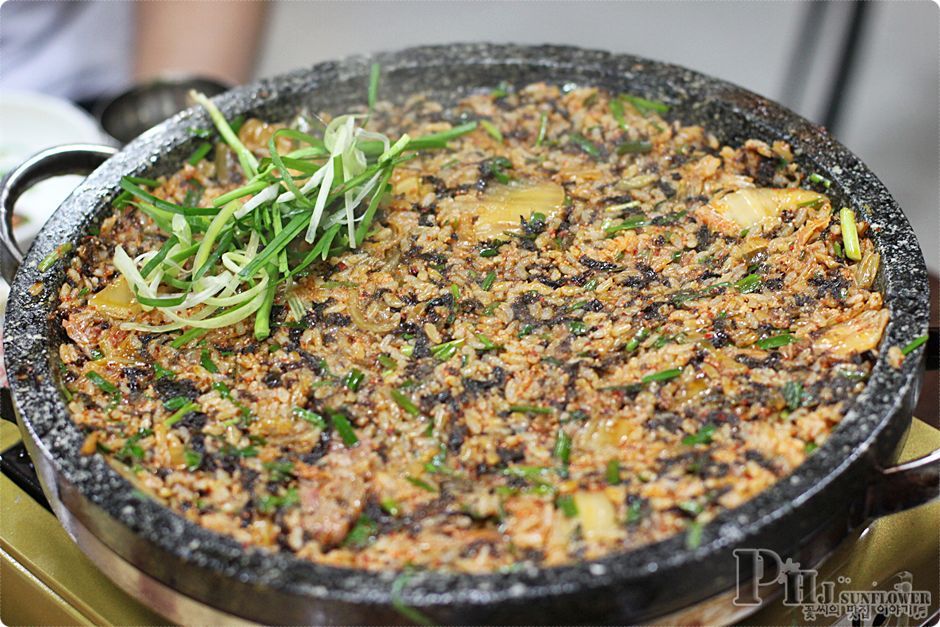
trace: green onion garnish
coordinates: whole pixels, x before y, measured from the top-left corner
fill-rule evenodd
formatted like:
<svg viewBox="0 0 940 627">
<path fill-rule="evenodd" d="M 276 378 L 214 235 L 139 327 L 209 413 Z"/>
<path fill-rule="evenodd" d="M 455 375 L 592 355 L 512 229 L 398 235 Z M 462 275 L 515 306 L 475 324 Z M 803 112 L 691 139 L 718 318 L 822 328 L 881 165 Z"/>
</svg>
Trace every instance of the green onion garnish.
<svg viewBox="0 0 940 627">
<path fill-rule="evenodd" d="M 346 376 L 343 381 L 343 385 L 352 392 L 357 392 L 366 375 L 354 367 Z"/>
<path fill-rule="evenodd" d="M 44 272 L 51 268 L 54 263 L 59 260 L 61 256 L 72 250 L 73 245 L 70 243 L 66 243 L 55 248 L 57 249 L 42 259 L 37 266 L 37 270 L 40 272 Z"/>
<path fill-rule="evenodd" d="M 566 517 L 573 518 L 578 515 L 578 510 L 576 504 L 572 495 L 560 495 L 556 501 L 557 508 L 561 510 Z"/>
<path fill-rule="evenodd" d="M 692 550 L 699 548 L 702 540 L 702 524 L 693 520 L 688 523 L 686 530 L 685 544 L 687 549 Z"/>
<path fill-rule="evenodd" d="M 429 483 L 419 478 L 411 476 L 406 476 L 405 478 L 408 482 L 417 487 L 426 491 L 431 492 L 437 492 L 438 490 L 433 486 Z"/>
<path fill-rule="evenodd" d="M 87 378 L 106 394 L 117 395 L 120 393 L 118 388 L 112 383 L 96 372 L 90 370 L 86 375 Z"/>
<path fill-rule="evenodd" d="M 840 212 L 840 219 L 844 250 L 846 257 L 854 261 L 861 261 L 861 254 L 855 215 L 854 211 L 847 207 L 843 207 Z"/>
<path fill-rule="evenodd" d="M 622 130 L 626 131 L 628 127 L 625 119 L 623 106 L 621 100 L 617 98 L 610 99 L 609 105 L 612 115 Z"/>
<path fill-rule="evenodd" d="M 902 354 L 906 356 L 924 344 L 928 341 L 929 336 L 927 333 L 916 338 L 906 345 L 901 349 Z"/>
<path fill-rule="evenodd" d="M 481 284 L 481 289 L 484 291 L 489 291 L 495 281 L 496 277 L 496 273 L 494 271 L 490 271 L 483 280 Z"/>
<path fill-rule="evenodd" d="M 619 461 L 616 459 L 610 459 L 606 466 L 605 473 L 605 479 L 609 485 L 619 485 L 621 481 L 621 475 L 620 477 L 621 470 Z"/>
<path fill-rule="evenodd" d="M 650 112 L 663 113 L 669 112 L 670 108 L 667 104 L 657 101 L 650 100 L 643 98 L 627 94 L 622 94 L 621 97 L 622 98 L 634 106 L 641 114 L 646 115 Z"/>
<path fill-rule="evenodd" d="M 327 423 L 321 415 L 306 409 L 298 407 L 294 407 L 292 411 L 293 415 L 313 425 L 318 428 L 323 429 L 327 428 Z"/>
<path fill-rule="evenodd" d="M 829 189 L 831 185 L 831 181 L 825 177 L 815 172 L 810 174 L 808 178 L 809 182 L 816 184 L 821 184 L 827 189 Z"/>
<path fill-rule="evenodd" d="M 387 513 L 392 516 L 399 516 L 401 513 L 401 507 L 396 500 L 390 497 L 385 497 L 381 499 L 380 504 L 381 508 Z"/>
<path fill-rule="evenodd" d="M 359 516 L 356 522 L 345 538 L 342 543 L 345 546 L 360 550 L 373 543 L 378 532 L 378 526 L 376 522 L 368 516 L 363 514 Z"/>
<path fill-rule="evenodd" d="M 184 462 L 188 470 L 192 471 L 197 469 L 202 463 L 203 457 L 201 453 L 190 450 L 184 450 Z"/>
<path fill-rule="evenodd" d="M 207 329 L 196 328 L 192 328 L 183 333 L 170 343 L 171 347 L 178 349 L 187 344 L 191 341 L 207 333 Z"/>
<path fill-rule="evenodd" d="M 379 63 L 372 63 L 370 70 L 370 76 L 367 95 L 368 109 L 370 113 L 374 110 L 377 100 L 378 88 L 381 69 Z"/>
<path fill-rule="evenodd" d="M 343 442 L 346 447 L 353 447 L 359 442 L 358 438 L 348 418 L 339 412 L 330 413 L 330 418 L 334 427 L 340 436 Z"/>
<path fill-rule="evenodd" d="M 479 342 L 483 345 L 482 351 L 497 350 L 501 349 L 502 346 L 496 344 L 486 336 L 482 334 L 477 334 L 476 337 Z"/>
<path fill-rule="evenodd" d="M 134 176 L 128 176 L 124 178 L 126 178 L 130 181 L 135 184 L 150 187 L 152 188 L 157 187 L 161 184 L 158 180 L 149 178 Z"/>
<path fill-rule="evenodd" d="M 642 383 L 660 382 L 667 381 L 680 376 L 682 372 L 682 368 L 674 368 L 665 370 L 644 376 L 641 380 Z"/>
<path fill-rule="evenodd" d="M 436 345 L 431 348 L 431 354 L 438 359 L 442 361 L 446 361 L 453 357 L 459 349 L 464 343 L 465 339 L 456 339 Z"/>
<path fill-rule="evenodd" d="M 678 508 L 684 512 L 693 516 L 696 516 L 704 511 L 703 505 L 698 501 L 693 499 L 689 499 L 678 503 Z"/>
<path fill-rule="evenodd" d="M 200 408 L 198 404 L 191 402 L 181 407 L 163 423 L 168 427 L 170 427 L 177 423 L 189 413 L 197 410 Z"/>
<path fill-rule="evenodd" d="M 208 142 L 202 142 L 187 160 L 188 164 L 195 166 L 211 151 L 212 145 Z"/>
<path fill-rule="evenodd" d="M 396 361 L 390 356 L 386 354 L 380 354 L 377 359 L 380 364 L 388 370 L 392 371 L 396 369 L 398 365 Z"/>
<path fill-rule="evenodd" d="M 634 336 L 625 346 L 625 352 L 631 352 L 637 349 L 642 342 L 649 337 L 650 331 L 645 327 L 641 327 Z"/>
<path fill-rule="evenodd" d="M 164 408 L 170 411 L 175 411 L 188 404 L 191 402 L 189 398 L 182 396 L 178 396 L 164 402 Z"/>
<path fill-rule="evenodd" d="M 768 350 L 773 348 L 777 348 L 785 346 L 796 341 L 797 338 L 787 332 L 781 334 L 765 338 L 757 341 L 756 346 L 763 350 Z"/>
<path fill-rule="evenodd" d="M 166 377 L 171 379 L 175 378 L 175 373 L 171 370 L 167 369 L 163 367 L 158 363 L 154 362 L 153 366 L 154 374 L 155 379 L 158 380 Z"/>
<path fill-rule="evenodd" d="M 420 415 L 421 412 L 418 406 L 405 394 L 401 391 L 393 388 L 390 393 L 394 401 L 406 412 L 414 416 Z"/>
<path fill-rule="evenodd" d="M 736 289 L 742 294 L 746 294 L 754 292 L 760 289 L 761 283 L 760 275 L 756 273 L 752 273 L 737 281 L 735 284 Z"/>
<path fill-rule="evenodd" d="M 565 466 L 569 465 L 572 441 L 569 435 L 564 430 L 559 429 L 556 436 L 556 440 L 553 450 L 553 456 L 557 458 Z"/>
<path fill-rule="evenodd" d="M 641 520 L 642 516 L 643 504 L 642 500 L 638 499 L 628 504 L 627 508 L 626 523 L 629 524 L 635 524 Z"/>
<path fill-rule="evenodd" d="M 696 434 L 685 435 L 682 440 L 682 445 L 693 446 L 699 444 L 710 444 L 712 441 L 712 436 L 716 430 L 715 425 L 703 425 Z"/>
<path fill-rule="evenodd" d="M 623 221 L 622 223 L 605 228 L 604 230 L 608 237 L 609 237 L 623 230 L 631 230 L 647 226 L 651 224 L 650 220 L 646 218 L 646 216 L 639 215 L 637 216 L 633 216 Z"/>
<path fill-rule="evenodd" d="M 201 364 L 203 368 L 209 372 L 214 374 L 219 372 L 219 370 L 215 363 L 212 360 L 208 349 L 203 349 L 201 352 Z"/>
<path fill-rule="evenodd" d="M 600 150 L 595 144 L 579 133 L 571 133 L 569 137 L 570 141 L 588 155 L 596 159 L 601 156 Z"/>
<path fill-rule="evenodd" d="M 794 411 L 802 406 L 804 394 L 803 386 L 801 383 L 794 381 L 787 381 L 782 388 L 782 394 L 787 405 L 790 411 Z"/>
<path fill-rule="evenodd" d="M 540 119 L 539 128 L 535 145 L 537 147 L 541 146 L 545 138 L 547 130 L 548 117 L 546 113 L 542 112 L 540 115 Z"/>
<path fill-rule="evenodd" d="M 501 132 L 493 123 L 488 120 L 484 120 L 480 120 L 480 126 L 494 139 L 498 142 L 502 143 L 505 140 Z"/>
<path fill-rule="evenodd" d="M 618 155 L 635 154 L 644 154 L 652 151 L 652 144 L 647 141 L 625 141 L 618 145 L 617 150 Z"/>
<path fill-rule="evenodd" d="M 394 141 L 356 125 L 361 118 L 337 115 L 317 138 L 294 129 L 278 129 L 268 141 L 269 156 L 259 161 L 237 138 L 238 120 L 230 124 L 212 101 L 198 93 L 192 96 L 208 113 L 218 134 L 238 157 L 244 185 L 214 199 L 211 207 L 198 207 L 200 193 L 188 193 L 182 206 L 148 192 L 160 182 L 136 177 L 123 177 L 120 202 L 132 204 L 148 215 L 167 236 L 159 251 L 145 253 L 140 260 L 131 258 L 120 245 L 115 248 L 114 263 L 145 307 L 152 307 L 163 313 L 171 324 L 150 325 L 130 321 L 123 326 L 139 331 L 158 332 L 183 330 L 171 345 L 178 348 L 212 329 L 232 325 L 254 315 L 254 337 L 265 340 L 271 333 L 271 312 L 279 286 L 318 260 L 360 246 L 367 236 L 395 166 L 414 157 L 403 152 L 448 147 L 450 141 L 476 129 L 477 121 L 415 139 L 405 135 Z M 206 140 L 190 158 L 195 164 L 211 151 L 211 131 L 203 130 L 194 133 Z M 300 235 L 312 246 L 299 262 L 287 252 Z M 371 69 L 368 98 L 370 113 L 376 102 L 379 72 L 376 65 Z M 292 139 L 292 150 L 281 153 L 277 139 Z"/>
<path fill-rule="evenodd" d="M 510 405 L 509 409 L 510 412 L 519 413 L 542 414 L 548 414 L 552 413 L 552 409 L 550 408 L 531 405 Z"/>
</svg>

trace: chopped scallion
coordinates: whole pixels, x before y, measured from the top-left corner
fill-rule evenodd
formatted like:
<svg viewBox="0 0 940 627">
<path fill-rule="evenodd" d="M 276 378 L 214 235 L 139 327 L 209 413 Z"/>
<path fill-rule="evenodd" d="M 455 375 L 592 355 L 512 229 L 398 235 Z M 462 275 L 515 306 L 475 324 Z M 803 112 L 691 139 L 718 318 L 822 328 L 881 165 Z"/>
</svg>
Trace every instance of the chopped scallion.
<svg viewBox="0 0 940 627">
<path fill-rule="evenodd" d="M 298 407 L 294 407 L 292 411 L 293 415 L 313 425 L 318 428 L 323 429 L 327 428 L 327 423 L 321 415 L 306 409 Z"/>
<path fill-rule="evenodd" d="M 406 412 L 414 416 L 420 415 L 421 412 L 419 407 L 405 394 L 401 391 L 393 388 L 390 393 L 394 401 Z"/>
<path fill-rule="evenodd" d="M 768 350 L 773 348 L 777 348 L 785 346 L 796 341 L 797 338 L 787 332 L 777 335 L 761 339 L 756 342 L 757 347 L 763 350 Z"/>
<path fill-rule="evenodd" d="M 164 425 L 167 427 L 171 427 L 184 418 L 187 414 L 196 411 L 201 407 L 195 403 L 191 402 L 180 407 L 177 411 L 164 421 Z"/>
<path fill-rule="evenodd" d="M 606 466 L 605 473 L 605 479 L 609 485 L 619 485 L 621 481 L 621 475 L 620 477 L 621 470 L 619 461 L 616 459 L 610 459 Z"/>
<path fill-rule="evenodd" d="M 927 342 L 929 338 L 929 334 L 925 334 L 916 338 L 906 345 L 901 349 L 902 354 L 906 356 Z"/>
<path fill-rule="evenodd" d="M 854 261 L 860 261 L 862 257 L 860 247 L 855 214 L 849 207 L 843 207 L 840 212 L 840 221 L 843 240 L 843 246 L 846 257 Z"/>
<path fill-rule="evenodd" d="M 644 376 L 641 380 L 642 383 L 661 382 L 668 381 L 681 375 L 682 371 L 682 368 L 674 368 L 665 370 Z"/>
<path fill-rule="evenodd" d="M 494 271 L 490 271 L 483 280 L 481 284 L 481 289 L 484 291 L 489 291 L 495 281 L 496 277 L 496 273 Z"/>
<path fill-rule="evenodd" d="M 408 482 L 417 487 L 426 491 L 431 492 L 438 492 L 437 488 L 422 479 L 411 476 L 406 476 L 405 478 Z"/>
<path fill-rule="evenodd" d="M 577 506 L 572 495 L 560 495 L 556 501 L 558 507 L 567 518 L 575 518 L 578 514 Z"/>
<path fill-rule="evenodd" d="M 346 447 L 352 447 L 356 445 L 359 440 L 348 418 L 341 413 L 335 412 L 330 414 L 330 418 L 334 427 L 341 438 Z"/>
<path fill-rule="evenodd" d="M 686 435 L 682 440 L 682 444 L 688 446 L 692 446 L 700 444 L 710 444 L 712 441 L 712 437 L 717 428 L 713 425 L 708 424 L 701 427 L 698 432 L 694 434 Z"/>
<path fill-rule="evenodd" d="M 203 349 L 201 352 L 201 364 L 205 370 L 211 373 L 215 374 L 219 372 L 217 365 L 212 360 L 208 349 Z"/>
<path fill-rule="evenodd" d="M 446 361 L 453 357 L 459 349 L 464 343 L 465 339 L 456 339 L 436 345 L 431 348 L 431 354 L 438 359 L 442 361 Z"/>
<path fill-rule="evenodd" d="M 519 413 L 542 414 L 548 414 L 552 413 L 552 409 L 550 408 L 531 405 L 510 405 L 509 409 L 510 412 Z"/>
<path fill-rule="evenodd" d="M 343 385 L 352 392 L 357 392 L 361 384 L 365 377 L 364 373 L 354 367 L 346 376 L 343 381 Z"/>
<path fill-rule="evenodd" d="M 579 133 L 572 133 L 569 137 L 570 141 L 584 152 L 593 158 L 598 159 L 601 155 L 601 151 L 595 144 Z"/>
<path fill-rule="evenodd" d="M 540 119 L 539 128 L 535 145 L 537 147 L 541 146 L 545 138 L 547 130 L 548 117 L 546 113 L 542 112 L 540 115 Z"/>
<path fill-rule="evenodd" d="M 492 138 L 498 142 L 502 143 L 505 140 L 501 132 L 493 123 L 488 120 L 482 119 L 484 120 L 480 120 L 480 125 Z"/>
</svg>

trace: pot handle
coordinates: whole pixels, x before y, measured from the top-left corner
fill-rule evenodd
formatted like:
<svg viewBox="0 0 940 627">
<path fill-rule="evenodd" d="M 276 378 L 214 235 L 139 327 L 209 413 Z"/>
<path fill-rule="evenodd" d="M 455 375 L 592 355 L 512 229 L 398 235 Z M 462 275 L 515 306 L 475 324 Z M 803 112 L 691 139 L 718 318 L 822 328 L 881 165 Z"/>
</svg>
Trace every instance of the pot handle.
<svg viewBox="0 0 940 627">
<path fill-rule="evenodd" d="M 927 503 L 940 497 L 940 448 L 928 454 L 898 465 L 881 470 L 869 486 L 866 498 L 866 513 L 871 519 L 905 510 Z"/>
<path fill-rule="evenodd" d="M 926 355 L 926 370 L 940 370 L 940 327 L 934 326 L 930 326 L 928 332 L 928 340 L 925 347 Z"/>
<path fill-rule="evenodd" d="M 21 195 L 32 186 L 46 179 L 67 174 L 89 174 L 117 152 L 116 148 L 107 145 L 89 144 L 69 144 L 46 149 L 33 156 L 8 173 L 0 183 L 0 267 L 3 279 L 9 284 L 23 260 L 24 255 L 15 239 L 12 223 L 14 204 Z"/>
</svg>

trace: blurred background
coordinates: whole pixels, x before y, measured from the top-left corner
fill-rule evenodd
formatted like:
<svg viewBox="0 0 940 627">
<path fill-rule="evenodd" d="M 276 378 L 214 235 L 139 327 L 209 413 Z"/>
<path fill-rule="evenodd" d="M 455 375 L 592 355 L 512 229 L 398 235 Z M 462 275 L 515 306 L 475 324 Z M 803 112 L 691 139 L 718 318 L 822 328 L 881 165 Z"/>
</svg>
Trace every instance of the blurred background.
<svg viewBox="0 0 940 627">
<path fill-rule="evenodd" d="M 940 272 L 938 172 L 938 116 L 940 9 L 930 0 L 874 2 L 405 2 L 119 2 L 10 1 L 0 6 L 0 89 L 37 91 L 77 101 L 99 115 L 104 100 L 135 84 L 161 75 L 197 74 L 232 84 L 344 56 L 430 43 L 473 41 L 568 44 L 635 54 L 682 65 L 731 81 L 778 101 L 828 128 L 885 182 L 913 222 L 932 272 Z"/>
<path fill-rule="evenodd" d="M 940 8 L 932 1 L 836 2 L 707 1 L 689 2 L 495 2 L 479 1 L 433 2 L 176 2 L 72 2 L 11 0 L 0 6 L 0 171 L 47 144 L 99 140 L 121 143 L 170 113 L 184 102 L 185 88 L 153 95 L 153 78 L 198 76 L 217 81 L 215 89 L 340 57 L 423 44 L 469 41 L 567 44 L 633 54 L 675 63 L 733 82 L 780 102 L 825 127 L 867 163 L 897 198 L 915 228 L 933 276 L 940 272 L 940 161 L 938 115 L 940 84 Z M 35 197 L 20 213 L 27 238 L 56 204 L 54 193 Z M 77 103 L 86 120 L 64 119 L 63 100 Z M 155 120 L 143 115 L 152 106 Z M 95 125 L 103 120 L 108 134 Z"/>
</svg>

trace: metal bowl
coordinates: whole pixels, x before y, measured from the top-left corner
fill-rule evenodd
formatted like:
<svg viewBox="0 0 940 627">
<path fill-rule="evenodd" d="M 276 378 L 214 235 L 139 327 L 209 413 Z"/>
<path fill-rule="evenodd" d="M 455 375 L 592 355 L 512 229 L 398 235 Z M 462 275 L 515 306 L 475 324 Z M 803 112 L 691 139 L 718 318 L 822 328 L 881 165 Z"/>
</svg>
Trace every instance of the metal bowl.
<svg viewBox="0 0 940 627">
<path fill-rule="evenodd" d="M 202 77 L 181 75 L 161 77 L 133 87 L 121 93 L 97 107 L 94 112 L 102 127 L 107 133 L 121 144 L 125 144 L 141 134 L 191 105 L 188 99 L 188 93 L 192 90 L 200 91 L 208 96 L 213 96 L 226 91 L 233 86 L 216 80 Z"/>
</svg>

